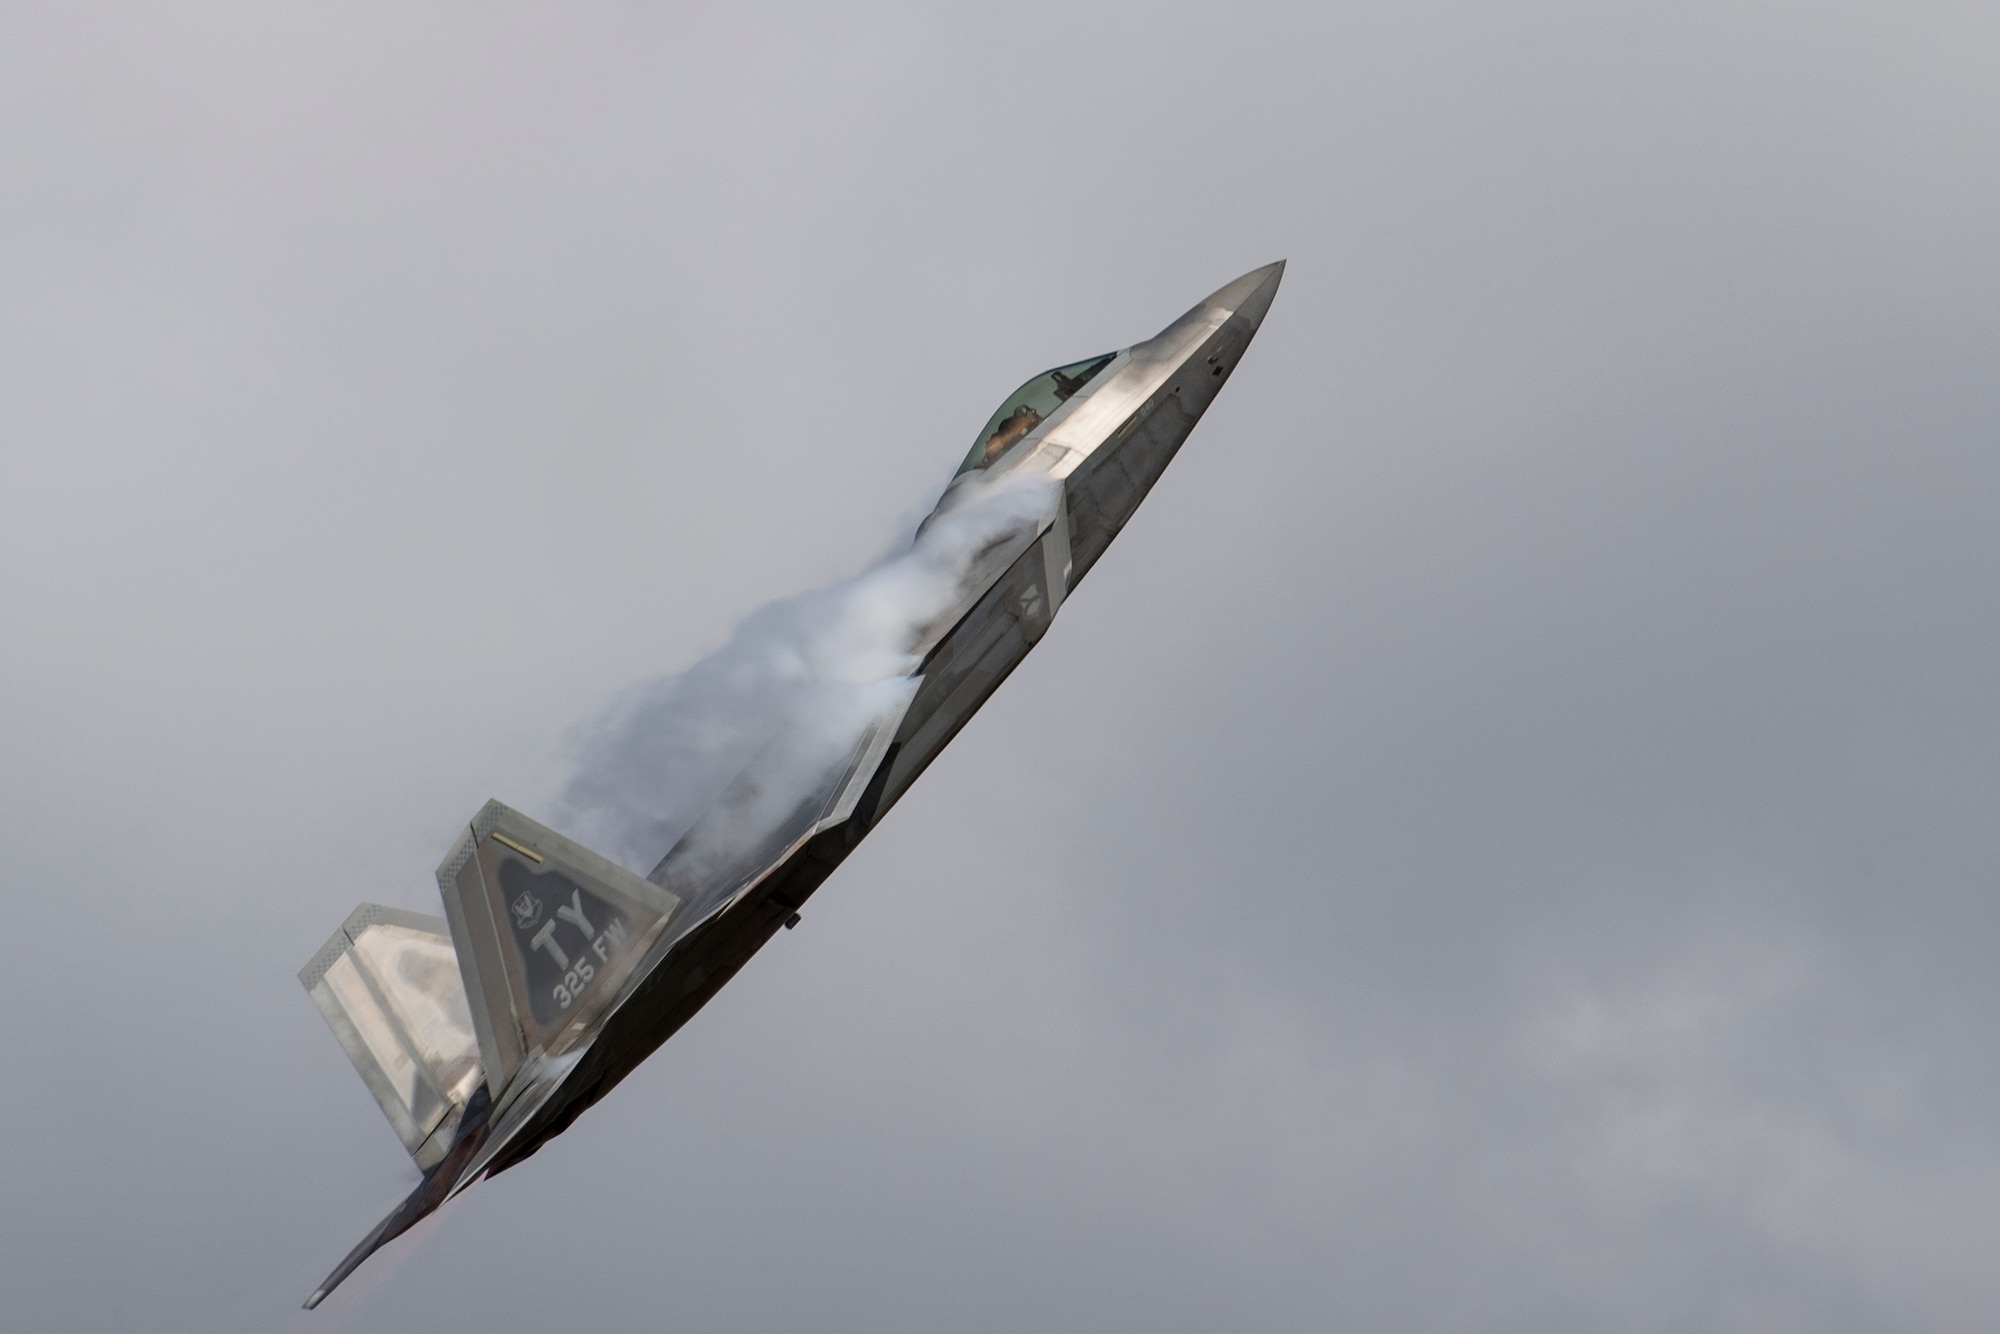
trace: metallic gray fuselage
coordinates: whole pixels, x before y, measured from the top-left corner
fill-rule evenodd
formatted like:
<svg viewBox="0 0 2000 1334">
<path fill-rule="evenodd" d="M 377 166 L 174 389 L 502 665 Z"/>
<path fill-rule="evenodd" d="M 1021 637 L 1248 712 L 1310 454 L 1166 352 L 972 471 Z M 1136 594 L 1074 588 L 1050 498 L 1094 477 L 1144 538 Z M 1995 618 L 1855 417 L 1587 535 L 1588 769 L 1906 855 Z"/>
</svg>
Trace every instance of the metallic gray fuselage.
<svg viewBox="0 0 2000 1334">
<path fill-rule="evenodd" d="M 1256 332 L 1283 270 L 1274 264 L 1222 289 L 1217 297 L 1249 284 L 1244 310 L 1232 310 L 1190 348 L 1174 357 L 1163 382 L 1066 476 L 1061 522 L 1066 522 L 1070 568 L 1064 589 L 1051 595 L 1049 563 L 1039 541 L 1022 553 L 928 653 L 919 670 L 922 681 L 885 757 L 849 819 L 814 834 L 726 909 L 681 938 L 608 1021 L 589 1051 L 537 1117 L 489 1167 L 494 1173 L 523 1160 L 609 1090 L 684 1024 L 785 924 L 889 810 L 1047 631 L 1055 609 L 1083 578 L 1131 517 L 1214 399 Z M 1210 304 L 1205 302 L 1154 340 L 1159 344 Z M 664 885 L 665 861 L 652 878 Z"/>
<path fill-rule="evenodd" d="M 1037 532 L 996 550 L 990 565 L 977 560 L 964 603 L 925 631 L 901 713 L 889 715 L 788 821 L 720 867 L 702 855 L 699 822 L 647 877 L 682 904 L 598 1027 L 560 1061 L 530 1059 L 501 1089 L 481 1086 L 458 1120 L 453 1143 L 406 1201 L 355 1248 L 306 1304 L 315 1305 L 370 1254 L 462 1188 L 526 1159 L 620 1081 L 682 1026 L 786 923 L 890 809 L 1047 631 L 1057 611 L 1132 516 L 1228 378 L 1260 324 L 1284 271 L 1281 262 L 1252 272 L 1216 292 L 1152 339 L 1125 350 L 1102 376 L 985 470 L 987 476 L 1023 475 L 1058 484 L 1060 498 Z M 981 479 L 960 477 L 948 488 L 932 519 L 965 499 Z M 729 820 L 728 798 L 705 819 Z"/>
</svg>

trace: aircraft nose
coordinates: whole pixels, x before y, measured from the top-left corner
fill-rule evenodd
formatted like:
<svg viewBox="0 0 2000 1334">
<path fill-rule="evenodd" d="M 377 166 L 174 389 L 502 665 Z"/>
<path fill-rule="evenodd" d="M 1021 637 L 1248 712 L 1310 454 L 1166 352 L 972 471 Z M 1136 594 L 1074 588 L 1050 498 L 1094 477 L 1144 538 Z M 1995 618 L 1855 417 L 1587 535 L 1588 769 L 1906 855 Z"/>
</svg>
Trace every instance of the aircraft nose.
<svg viewBox="0 0 2000 1334">
<path fill-rule="evenodd" d="M 1248 272 L 1214 292 L 1201 304 L 1205 307 L 1222 310 L 1240 316 L 1250 324 L 1253 332 L 1260 326 L 1280 284 L 1287 262 L 1280 260 Z"/>
</svg>

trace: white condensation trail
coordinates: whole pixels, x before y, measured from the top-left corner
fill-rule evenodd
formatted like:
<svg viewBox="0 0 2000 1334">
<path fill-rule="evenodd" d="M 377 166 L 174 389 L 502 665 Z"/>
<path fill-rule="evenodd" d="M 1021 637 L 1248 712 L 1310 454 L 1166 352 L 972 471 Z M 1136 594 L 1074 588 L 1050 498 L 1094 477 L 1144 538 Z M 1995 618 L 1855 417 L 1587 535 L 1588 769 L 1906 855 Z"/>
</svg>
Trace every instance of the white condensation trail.
<svg viewBox="0 0 2000 1334">
<path fill-rule="evenodd" d="M 1008 540 L 1031 535 L 1053 510 L 1056 484 L 1043 475 L 1016 475 L 962 482 L 906 549 L 837 584 L 767 603 L 743 619 L 723 646 L 682 671 L 633 686 L 586 731 L 578 766 L 560 801 L 556 818 L 574 837 L 644 874 L 773 739 L 783 735 L 787 771 L 758 774 L 769 798 L 756 803 L 769 820 L 781 819 L 844 758 L 918 665 L 917 650 L 935 623 L 958 608 L 980 556 Z M 731 828 L 731 839 L 748 847 L 768 831 L 760 819 Z"/>
</svg>

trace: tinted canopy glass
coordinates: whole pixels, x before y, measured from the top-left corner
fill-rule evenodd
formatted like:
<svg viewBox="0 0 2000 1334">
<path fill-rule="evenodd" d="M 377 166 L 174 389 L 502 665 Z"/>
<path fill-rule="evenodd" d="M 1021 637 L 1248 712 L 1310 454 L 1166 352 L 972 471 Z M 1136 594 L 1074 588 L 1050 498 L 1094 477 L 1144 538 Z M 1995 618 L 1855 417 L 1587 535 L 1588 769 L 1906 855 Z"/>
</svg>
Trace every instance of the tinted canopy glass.
<svg viewBox="0 0 2000 1334">
<path fill-rule="evenodd" d="M 963 473 L 988 467 L 1016 442 L 1025 437 L 1108 366 L 1116 354 L 1106 355 L 1058 367 L 1032 378 L 1005 401 L 984 426 L 959 472 Z"/>
</svg>

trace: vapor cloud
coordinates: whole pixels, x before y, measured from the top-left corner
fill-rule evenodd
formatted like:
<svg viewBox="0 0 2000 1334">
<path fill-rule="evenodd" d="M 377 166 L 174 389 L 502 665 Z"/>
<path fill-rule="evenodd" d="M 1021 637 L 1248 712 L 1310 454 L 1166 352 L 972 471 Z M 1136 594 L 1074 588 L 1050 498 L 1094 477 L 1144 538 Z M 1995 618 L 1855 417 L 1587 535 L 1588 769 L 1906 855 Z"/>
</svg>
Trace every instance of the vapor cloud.
<svg viewBox="0 0 2000 1334">
<path fill-rule="evenodd" d="M 1043 476 L 970 477 L 951 490 L 947 507 L 922 526 L 909 546 L 840 583 L 770 602 L 745 617 L 723 645 L 685 670 L 632 687 L 584 731 L 576 772 L 566 789 L 556 817 L 588 844 L 638 871 L 647 871 L 737 782 L 731 815 L 703 856 L 718 862 L 757 843 L 802 802 L 902 693 L 926 630 L 969 595 L 971 577 L 983 554 L 1030 538 L 1053 506 L 1057 486 Z"/>
</svg>

